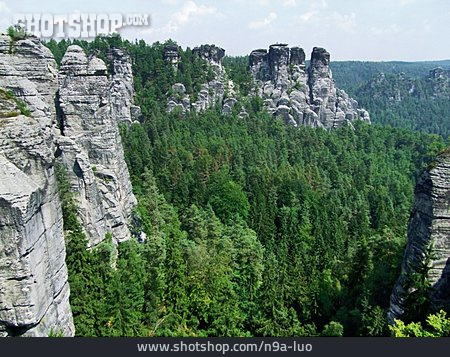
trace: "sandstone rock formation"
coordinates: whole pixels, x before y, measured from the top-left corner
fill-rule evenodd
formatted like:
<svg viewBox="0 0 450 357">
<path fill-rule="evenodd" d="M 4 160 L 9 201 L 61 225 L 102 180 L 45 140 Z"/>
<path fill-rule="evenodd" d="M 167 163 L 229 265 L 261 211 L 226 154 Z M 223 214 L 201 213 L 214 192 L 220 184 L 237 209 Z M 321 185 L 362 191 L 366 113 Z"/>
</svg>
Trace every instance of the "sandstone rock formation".
<svg viewBox="0 0 450 357">
<path fill-rule="evenodd" d="M 108 51 L 108 59 L 112 73 L 111 73 L 110 98 L 113 115 L 117 122 L 130 124 L 135 121 L 140 122 L 142 118 L 141 110 L 139 106 L 134 105 L 134 90 L 133 81 L 132 64 L 130 56 L 122 50 L 117 48 L 113 48 Z"/>
<path fill-rule="evenodd" d="M 112 233 L 115 240 L 119 242 L 131 237 L 128 225 L 131 217 L 131 211 L 136 202 L 123 155 L 123 150 L 117 124 L 121 121 L 132 122 L 131 114 L 132 102 L 131 97 L 132 89 L 126 87 L 130 85 L 125 79 L 131 76 L 131 68 L 127 65 L 123 65 L 123 54 L 114 54 L 113 68 L 115 68 L 112 78 L 108 78 L 106 64 L 96 57 L 88 58 L 81 47 L 74 45 L 69 47 L 61 62 L 59 79 L 60 83 L 57 99 L 59 124 L 62 135 L 57 138 L 58 158 L 69 170 L 69 176 L 78 206 L 81 222 L 86 231 L 91 245 L 99 244 L 108 232 Z"/>
<path fill-rule="evenodd" d="M 441 98 L 450 99 L 450 69 L 445 70 L 441 67 L 437 67 L 429 72 L 428 80 L 431 84 L 432 90 L 432 96 L 435 98 Z"/>
<path fill-rule="evenodd" d="M 171 64 L 176 71 L 178 68 L 178 64 L 180 60 L 179 52 L 179 48 L 177 45 L 173 44 L 169 44 L 165 46 L 164 51 L 164 59 L 166 62 Z"/>
<path fill-rule="evenodd" d="M 401 102 L 413 98 L 420 100 L 427 99 L 433 100 L 446 99 L 450 99 L 450 70 L 446 70 L 440 67 L 437 67 L 429 72 L 428 76 L 422 77 L 412 77 L 402 72 L 398 73 L 379 73 L 365 85 L 359 89 L 362 94 L 366 96 L 370 96 L 376 98 L 384 98 L 390 101 Z"/>
<path fill-rule="evenodd" d="M 130 57 L 119 50 L 111 50 L 108 57 L 112 74 L 108 73 L 105 63 L 94 56 L 87 57 L 80 47 L 71 45 L 63 59 L 59 72 L 51 52 L 34 37 L 12 42 L 9 36 L 1 35 L 0 40 L 0 137 L 0 336 L 48 336 L 52 331 L 71 337 L 74 333 L 69 296 L 61 205 L 58 198 L 55 171 L 55 162 L 64 163 L 79 207 L 79 217 L 89 239 L 90 247 L 104 240 L 106 232 L 111 232 L 116 243 L 131 238 L 129 226 L 132 209 L 136 202 L 132 190 L 118 129 L 118 122 L 130 123 L 140 117 L 140 109 L 133 104 L 133 88 Z M 31 113 L 29 117 L 21 115 L 17 103 L 5 90 L 9 90 L 26 103 Z"/>
<path fill-rule="evenodd" d="M 430 263 L 429 267 L 428 278 L 432 285 L 431 296 L 432 305 L 436 308 L 450 308 L 450 148 L 440 155 L 427 171 L 422 175 L 415 189 L 415 201 L 408 229 L 408 241 L 403 260 L 401 273 L 391 295 L 389 317 L 390 323 L 396 318 L 401 318 L 404 312 L 404 302 L 412 290 L 408 283 L 409 279 L 426 260 L 426 256 L 431 248 Z"/>
<path fill-rule="evenodd" d="M 11 90 L 26 102 L 33 117 L 21 116 L 12 101 L 5 98 L 4 91 L 0 101 L 0 154 L 0 336 L 47 336 L 52 330 L 67 336 L 72 336 L 74 332 L 69 297 L 61 207 L 58 197 L 54 168 L 55 134 L 52 128 L 54 121 L 54 95 L 57 85 L 57 75 L 56 64 L 49 50 L 42 46 L 37 39 L 31 38 L 12 44 L 8 36 L 0 36 L 0 87 Z"/>
<path fill-rule="evenodd" d="M 268 111 L 288 124 L 296 126 L 305 125 L 316 127 L 332 128 L 342 126 L 345 122 L 350 123 L 356 120 L 370 121 L 369 114 L 363 109 L 358 108 L 358 103 L 343 91 L 336 88 L 329 65 L 330 59 L 329 53 L 321 48 L 314 48 L 311 56 L 310 67 L 306 70 L 304 50 L 298 47 L 289 48 L 286 44 L 275 44 L 270 46 L 269 51 L 262 49 L 254 50 L 249 57 L 249 67 L 256 84 L 256 89 L 254 94 L 262 97 Z"/>
<path fill-rule="evenodd" d="M 237 101 L 234 97 L 235 96 L 234 85 L 232 81 L 228 79 L 225 69 L 222 64 L 223 57 L 225 56 L 225 50 L 214 45 L 203 45 L 192 49 L 193 55 L 198 57 L 206 61 L 213 74 L 213 78 L 207 82 L 203 84 L 199 92 L 195 101 L 192 101 L 190 96 L 186 92 L 185 86 L 181 83 L 175 83 L 172 87 L 172 91 L 173 95 L 168 98 L 167 111 L 171 112 L 177 108 L 182 112 L 193 110 L 197 112 L 203 111 L 213 106 L 218 103 L 222 106 L 222 110 L 224 114 L 229 114 Z M 166 60 L 173 64 L 179 64 L 179 57 L 175 57 L 173 52 L 174 48 L 170 47 L 168 50 L 166 46 L 165 56 Z"/>
</svg>

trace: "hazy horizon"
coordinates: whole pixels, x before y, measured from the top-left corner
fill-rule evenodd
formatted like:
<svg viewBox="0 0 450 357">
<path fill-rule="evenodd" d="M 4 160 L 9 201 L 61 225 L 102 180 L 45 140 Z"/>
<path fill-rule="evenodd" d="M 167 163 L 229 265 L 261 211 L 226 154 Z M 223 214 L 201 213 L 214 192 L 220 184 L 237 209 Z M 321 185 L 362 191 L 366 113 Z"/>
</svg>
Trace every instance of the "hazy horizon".
<svg viewBox="0 0 450 357">
<path fill-rule="evenodd" d="M 149 43 L 174 39 L 181 47 L 193 47 L 207 43 L 223 47 L 230 56 L 243 56 L 258 48 L 268 48 L 271 43 L 282 43 L 302 47 L 309 57 L 313 47 L 324 47 L 330 52 L 332 61 L 391 61 L 412 62 L 450 60 L 450 48 L 448 44 L 450 16 L 450 0 L 381 0 L 371 3 L 354 0 L 258 0 L 253 1 L 239 0 L 220 1 L 200 0 L 162 0 L 148 1 L 130 0 L 126 2 L 96 1 L 56 1 L 44 0 L 37 2 L 26 0 L 20 2 L 5 0 L 0 2 L 0 26 L 4 29 L 11 25 L 15 13 L 49 13 L 54 15 L 76 13 L 148 13 L 152 24 L 148 27 L 137 27 L 121 29 L 120 34 L 129 40 L 142 39 Z"/>
</svg>

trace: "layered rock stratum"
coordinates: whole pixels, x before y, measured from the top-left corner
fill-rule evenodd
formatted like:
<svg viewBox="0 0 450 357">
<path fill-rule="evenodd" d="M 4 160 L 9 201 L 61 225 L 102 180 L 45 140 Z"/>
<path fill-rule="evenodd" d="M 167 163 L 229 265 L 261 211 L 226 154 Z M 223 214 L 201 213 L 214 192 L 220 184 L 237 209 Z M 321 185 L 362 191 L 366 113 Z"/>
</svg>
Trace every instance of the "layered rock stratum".
<svg viewBox="0 0 450 357">
<path fill-rule="evenodd" d="M 229 114 L 237 101 L 235 97 L 234 83 L 228 77 L 222 62 L 225 55 L 225 50 L 214 45 L 203 45 L 192 49 L 193 56 L 197 56 L 206 62 L 211 70 L 213 75 L 211 79 L 202 85 L 194 101 L 186 92 L 185 86 L 181 83 L 175 83 L 172 87 L 172 94 L 168 99 L 167 109 L 169 113 L 176 109 L 184 113 L 192 110 L 196 112 L 201 112 L 219 103 L 222 107 L 223 114 Z M 165 47 L 165 60 L 170 63 L 177 69 L 180 62 L 179 56 L 177 55 L 178 47 L 170 45 Z"/>
<path fill-rule="evenodd" d="M 450 309 L 450 147 L 446 152 L 442 153 L 430 167 L 421 177 L 415 189 L 415 201 L 408 229 L 408 241 L 403 260 L 401 274 L 394 287 L 390 301 L 390 310 L 388 316 L 391 323 L 397 318 L 401 318 L 405 311 L 405 301 L 415 288 L 410 283 L 413 274 L 422 272 L 424 265 L 429 265 L 426 267 L 428 280 L 431 285 L 430 299 L 432 307 L 436 309 Z"/>
<path fill-rule="evenodd" d="M 248 68 L 254 80 L 254 89 L 251 95 L 261 97 L 268 112 L 288 124 L 296 126 L 305 125 L 316 127 L 333 128 L 339 127 L 346 123 L 350 124 L 356 120 L 362 120 L 370 123 L 370 117 L 367 111 L 359 107 L 357 101 L 349 97 L 344 91 L 337 88 L 333 79 L 330 67 L 330 55 L 325 49 L 316 47 L 313 50 L 309 67 L 306 67 L 306 58 L 304 50 L 299 47 L 289 47 L 285 44 L 275 44 L 270 46 L 269 50 L 259 49 L 252 51 L 250 55 Z M 222 114 L 231 114 L 239 96 L 235 89 L 235 84 L 228 77 L 222 63 L 222 59 L 225 55 L 225 50 L 214 45 L 204 45 L 193 49 L 193 55 L 201 58 L 206 61 L 213 72 L 214 78 L 203 85 L 194 103 L 186 92 L 185 86 L 181 83 L 175 83 L 172 87 L 172 94 L 169 98 L 167 108 L 168 112 L 178 109 L 184 112 L 192 110 L 199 112 L 218 104 L 222 107 Z M 177 46 L 169 45 L 165 49 L 165 60 L 177 69 L 180 62 Z M 248 114 L 242 109 L 238 115 L 242 117 Z"/>
<path fill-rule="evenodd" d="M 333 128 L 339 127 L 346 123 L 350 124 L 357 119 L 370 123 L 370 117 L 367 111 L 359 107 L 357 101 L 349 97 L 344 91 L 337 88 L 333 79 L 330 67 L 330 55 L 325 49 L 316 47 L 312 50 L 310 65 L 306 69 L 305 52 L 301 47 L 289 47 L 285 44 L 275 44 L 270 46 L 269 50 L 263 49 L 253 50 L 249 57 L 249 67 L 256 84 L 255 95 L 262 97 L 267 110 L 276 117 L 280 118 L 287 124 L 296 126 L 303 125 L 316 127 Z"/>
<path fill-rule="evenodd" d="M 133 87 L 130 57 L 119 49 L 112 49 L 108 56 L 112 73 L 109 73 L 104 62 L 94 56 L 87 56 L 79 46 L 70 46 L 62 61 L 59 71 L 51 52 L 34 37 L 12 42 L 9 36 L 0 36 L 0 134 L 0 336 L 48 336 L 51 332 L 73 337 L 74 329 L 69 301 L 70 293 L 65 259 L 66 253 L 61 206 L 55 172 L 56 164 L 64 164 L 79 211 L 79 217 L 91 247 L 101 242 L 107 233 L 111 232 L 116 243 L 129 239 L 132 210 L 136 203 L 124 157 L 118 126 L 119 122 L 130 123 L 140 118 L 140 110 L 133 102 Z M 30 116 L 22 115 L 14 96 L 24 101 L 30 112 Z"/>
<path fill-rule="evenodd" d="M 2 91 L 0 123 L 0 336 L 47 336 L 52 330 L 67 336 L 72 336 L 74 332 L 69 297 L 61 205 L 58 197 L 55 170 L 54 154 L 56 150 L 54 124 L 54 98 L 57 88 L 57 71 L 56 64 L 50 52 L 35 39 L 22 40 L 12 45 L 8 36 L 0 36 L 0 87 L 10 90 L 25 101 L 31 113 L 30 118 L 20 114 L 13 101 Z"/>
<path fill-rule="evenodd" d="M 88 58 L 81 47 L 73 45 L 68 48 L 61 62 L 59 77 L 59 88 L 56 101 L 58 112 L 60 134 L 57 138 L 58 150 L 57 159 L 69 169 L 69 177 L 79 209 L 79 216 L 88 236 L 91 245 L 98 245 L 109 231 L 117 242 L 130 238 L 129 223 L 132 209 L 136 203 L 124 158 L 118 123 L 132 121 L 132 110 L 131 89 L 124 86 L 129 82 L 122 80 L 128 75 L 131 81 L 131 69 L 126 62 L 113 60 L 115 74 L 108 77 L 106 63 L 95 57 Z M 124 54 L 115 49 L 114 59 Z"/>
</svg>

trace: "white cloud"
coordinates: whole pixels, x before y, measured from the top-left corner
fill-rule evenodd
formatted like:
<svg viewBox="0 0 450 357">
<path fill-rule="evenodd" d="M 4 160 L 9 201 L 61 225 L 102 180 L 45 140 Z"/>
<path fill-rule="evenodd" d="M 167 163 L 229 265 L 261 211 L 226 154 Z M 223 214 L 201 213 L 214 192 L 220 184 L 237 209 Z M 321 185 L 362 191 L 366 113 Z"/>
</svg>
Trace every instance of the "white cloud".
<svg viewBox="0 0 450 357">
<path fill-rule="evenodd" d="M 320 20 L 319 19 L 319 17 L 317 16 L 319 12 L 314 10 L 313 10 L 302 14 L 297 17 L 300 21 L 300 22 L 307 23 Z"/>
<path fill-rule="evenodd" d="M 283 0 L 283 4 L 284 6 L 289 7 L 296 6 L 297 4 L 297 0 Z"/>
<path fill-rule="evenodd" d="M 338 28 L 347 32 L 352 32 L 354 29 L 356 25 L 356 14 L 354 13 L 346 14 L 342 14 L 338 12 L 334 12 L 329 18 L 331 21 L 332 25 L 337 27 Z"/>
<path fill-rule="evenodd" d="M 249 23 L 248 26 L 248 28 L 253 29 L 260 29 L 268 26 L 274 21 L 277 19 L 277 14 L 273 12 L 271 12 L 267 17 L 261 20 L 254 21 Z"/>
<path fill-rule="evenodd" d="M 0 1 L 0 13 L 9 13 L 10 11 L 9 7 L 8 7 L 4 1 Z"/>
<path fill-rule="evenodd" d="M 215 7 L 204 5 L 198 5 L 195 1 L 190 0 L 185 2 L 180 10 L 176 12 L 172 15 L 167 23 L 164 27 L 157 29 L 151 29 L 147 32 L 152 32 L 173 33 L 177 32 L 181 27 L 186 26 L 190 22 L 199 17 L 204 16 L 221 16 L 221 13 Z M 172 0 L 165 0 L 170 1 Z"/>
<path fill-rule="evenodd" d="M 374 35 L 387 35 L 398 34 L 401 30 L 401 29 L 397 24 L 393 24 L 388 27 L 382 28 L 378 27 L 374 27 L 370 28 L 370 32 Z"/>
<path fill-rule="evenodd" d="M 327 4 L 326 0 L 313 0 L 311 6 L 313 8 L 317 8 L 324 9 L 328 8 L 328 2 Z"/>
<path fill-rule="evenodd" d="M 161 1 L 165 4 L 172 5 L 176 5 L 181 1 L 177 0 L 163 0 Z"/>
<path fill-rule="evenodd" d="M 12 25 L 12 20 L 10 17 L 10 13 L 11 11 L 4 1 L 0 1 L 0 32 L 4 31 L 5 29 L 11 25 Z"/>
</svg>

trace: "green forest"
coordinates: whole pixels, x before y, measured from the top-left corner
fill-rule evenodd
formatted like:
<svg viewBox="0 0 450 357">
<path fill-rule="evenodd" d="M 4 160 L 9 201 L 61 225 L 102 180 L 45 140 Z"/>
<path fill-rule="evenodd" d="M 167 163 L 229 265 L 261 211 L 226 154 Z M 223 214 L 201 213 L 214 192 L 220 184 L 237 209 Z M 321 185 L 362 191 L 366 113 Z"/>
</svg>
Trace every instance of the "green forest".
<svg viewBox="0 0 450 357">
<path fill-rule="evenodd" d="M 174 82 L 182 82 L 193 97 L 210 74 L 207 65 L 193 56 L 190 49 L 180 50 L 182 64 L 177 72 L 163 60 L 163 44 L 132 43 L 113 37 L 75 43 L 105 59 L 105 51 L 111 46 L 124 47 L 132 56 L 137 104 L 141 106 L 144 118 L 141 123 L 121 127 L 123 146 L 138 205 L 134 212 L 135 230 L 147 233 L 145 243 L 134 238 L 115 247 L 110 235 L 96 249 L 86 250 L 87 241 L 79 221 L 64 170 L 58 168 L 59 190 L 63 206 L 72 307 L 77 336 L 387 336 L 391 334 L 386 318 L 390 293 L 399 273 L 406 240 L 407 225 L 414 197 L 414 186 L 419 175 L 448 144 L 442 135 L 428 133 L 427 127 L 356 124 L 329 131 L 307 127 L 293 128 L 273 119 L 264 109 L 260 98 L 244 96 L 251 84 L 243 59 L 225 59 L 225 66 L 241 92 L 239 100 L 249 114 L 246 118 L 238 117 L 238 107 L 231 115 L 223 116 L 218 106 L 201 113 L 166 113 L 166 96 Z M 426 322 L 426 301 L 412 301 L 408 309 L 410 322 Z M 47 45 L 59 63 L 70 41 L 49 41 Z M 395 330 L 396 335 L 425 333 L 408 325 Z M 383 121 L 376 111 L 372 116 L 374 124 Z M 401 117 L 407 122 L 408 108 Z"/>
</svg>

